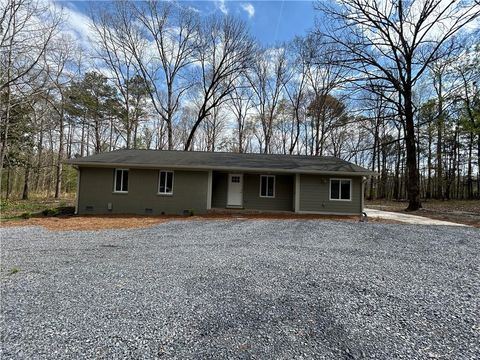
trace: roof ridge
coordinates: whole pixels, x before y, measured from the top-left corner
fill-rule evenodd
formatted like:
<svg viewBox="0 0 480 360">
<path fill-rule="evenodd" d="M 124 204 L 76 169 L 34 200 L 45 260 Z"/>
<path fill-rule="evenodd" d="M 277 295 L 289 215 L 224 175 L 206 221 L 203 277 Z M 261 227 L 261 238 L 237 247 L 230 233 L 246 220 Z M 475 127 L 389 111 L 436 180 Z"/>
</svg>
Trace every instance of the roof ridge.
<svg viewBox="0 0 480 360">
<path fill-rule="evenodd" d="M 170 150 L 166 149 L 116 149 L 111 151 L 99 153 L 94 155 L 106 154 L 107 153 L 125 151 L 138 151 L 161 152 L 191 153 L 219 154 L 227 154 L 243 156 L 244 155 L 277 156 L 294 157 L 315 159 L 330 158 L 340 160 L 349 163 L 351 163 L 343 159 L 330 155 L 323 155 L 321 156 L 317 155 L 295 154 L 268 153 L 263 153 L 253 152 L 243 153 L 228 151 L 216 151 L 194 150 L 178 150 L 174 149 Z"/>
</svg>

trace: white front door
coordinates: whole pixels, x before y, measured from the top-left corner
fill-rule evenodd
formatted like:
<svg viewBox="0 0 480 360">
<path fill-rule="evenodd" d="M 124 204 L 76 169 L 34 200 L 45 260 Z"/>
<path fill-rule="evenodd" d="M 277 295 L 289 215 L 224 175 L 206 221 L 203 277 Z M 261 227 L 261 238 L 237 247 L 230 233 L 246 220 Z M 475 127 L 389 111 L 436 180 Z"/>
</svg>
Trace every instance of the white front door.
<svg viewBox="0 0 480 360">
<path fill-rule="evenodd" d="M 227 206 L 239 207 L 243 207 L 243 174 L 229 174 L 228 179 L 228 189 Z"/>
</svg>

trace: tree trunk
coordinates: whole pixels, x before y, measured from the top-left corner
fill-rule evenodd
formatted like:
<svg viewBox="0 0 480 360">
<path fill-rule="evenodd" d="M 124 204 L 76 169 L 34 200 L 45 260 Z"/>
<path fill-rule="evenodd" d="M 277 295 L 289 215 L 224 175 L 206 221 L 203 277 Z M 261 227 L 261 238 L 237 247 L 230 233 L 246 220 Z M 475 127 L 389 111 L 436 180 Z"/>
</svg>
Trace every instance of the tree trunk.
<svg viewBox="0 0 480 360">
<path fill-rule="evenodd" d="M 407 181 L 407 195 L 409 204 L 406 210 L 409 211 L 413 211 L 418 210 L 421 206 L 419 190 L 416 151 L 416 143 L 412 97 L 412 93 L 407 90 L 404 97 L 405 115 L 405 134 L 406 156 L 407 174 L 408 172 Z"/>
<path fill-rule="evenodd" d="M 3 139 L 1 139 L 0 158 L 0 188 L 1 190 L 2 178 L 2 172 L 3 170 L 5 157 L 7 153 L 8 141 L 8 133 L 10 120 L 11 102 L 11 92 L 10 83 L 12 75 L 12 59 L 13 55 L 12 50 L 12 46 L 13 36 L 11 39 L 10 46 L 8 50 L 6 70 L 6 76 L 5 80 L 7 81 L 6 92 L 6 100 L 5 119 L 3 133 Z"/>
<path fill-rule="evenodd" d="M 168 120 L 167 123 L 167 127 L 168 145 L 168 150 L 173 150 L 173 133 L 172 124 L 171 120 Z M 189 148 L 190 147 L 190 143 L 193 139 L 193 133 L 192 136 L 187 142 Z M 187 150 L 187 149 L 188 148 L 184 149 Z"/>
<path fill-rule="evenodd" d="M 6 192 L 5 201 L 9 200 L 10 190 L 10 183 L 11 169 L 9 166 L 7 169 Z"/>
<path fill-rule="evenodd" d="M 243 153 L 244 149 L 243 148 L 243 131 L 242 120 L 239 120 L 238 125 L 238 137 L 239 147 L 238 149 L 239 153 Z M 242 115 L 240 113 L 239 119 L 243 118 L 242 117 Z"/>
<path fill-rule="evenodd" d="M 35 176 L 34 191 L 38 192 L 37 191 L 39 190 L 40 174 L 41 167 L 42 163 L 43 147 L 43 136 L 44 132 L 43 125 L 44 118 L 42 115 L 40 118 L 40 123 L 39 138 L 37 144 L 38 151 L 37 158 L 37 164 L 35 174 Z"/>
<path fill-rule="evenodd" d="M 432 165 L 432 152 L 431 148 L 432 144 L 432 136 L 431 125 L 429 122 L 428 133 L 428 144 L 427 165 L 427 184 L 426 195 L 426 199 L 430 199 L 431 197 L 432 181 L 431 173 Z"/>
<path fill-rule="evenodd" d="M 72 146 L 73 138 L 74 126 L 70 123 L 69 122 L 68 129 L 68 133 L 67 152 L 67 158 L 70 159 L 72 155 Z"/>
<path fill-rule="evenodd" d="M 2 177 L 2 172 L 3 170 L 5 157 L 7 153 L 8 139 L 8 134 L 10 118 L 11 103 L 10 100 L 11 95 L 10 90 L 10 86 L 7 86 L 6 95 L 6 102 L 5 121 L 3 127 L 4 127 L 3 132 L 3 139 L 1 139 L 0 158 L 0 187 L 1 189 Z M 7 74 L 10 73 L 10 69 L 8 69 Z M 9 75 L 7 75 L 7 80 L 8 78 Z"/>
<path fill-rule="evenodd" d="M 297 146 L 300 133 L 300 117 L 298 109 L 298 100 L 295 109 L 295 114 L 296 130 L 295 137 L 291 136 L 291 144 L 289 149 L 289 153 L 290 155 L 293 154 L 295 147 Z M 293 131 L 293 126 L 292 128 L 292 133 Z"/>
<path fill-rule="evenodd" d="M 375 126 L 374 139 L 373 149 L 372 154 L 372 161 L 371 168 L 372 172 L 375 172 L 376 153 L 378 134 L 378 126 Z M 370 189 L 369 200 L 373 200 L 374 196 L 374 176 L 371 176 L 370 181 Z"/>
<path fill-rule="evenodd" d="M 387 165 L 387 156 L 386 147 L 384 144 L 382 147 L 382 161 L 381 182 L 381 190 L 380 195 L 381 193 L 381 198 L 384 199 L 387 197 L 387 182 L 388 178 Z"/>
<path fill-rule="evenodd" d="M 60 198 L 62 181 L 63 165 L 62 160 L 63 162 L 64 142 L 64 117 L 63 104 L 62 106 L 62 110 L 60 114 L 59 129 L 59 143 L 57 161 L 56 171 L 55 192 L 55 199 Z"/>
<path fill-rule="evenodd" d="M 472 177 L 473 171 L 472 165 L 473 149 L 474 136 L 473 132 L 470 132 L 469 136 L 468 153 L 467 184 L 467 198 L 469 199 L 473 199 L 473 181 Z"/>
<path fill-rule="evenodd" d="M 137 146 L 138 129 L 138 119 L 135 120 L 133 135 L 133 148 L 136 149 L 137 149 L 138 145 Z"/>
<path fill-rule="evenodd" d="M 24 187 L 23 186 L 22 200 L 28 200 L 29 196 L 29 187 L 30 169 L 30 161 L 29 161 L 25 168 Z"/>
<path fill-rule="evenodd" d="M 85 145 L 86 149 L 86 156 L 89 156 L 90 154 L 90 125 L 91 124 L 87 123 L 86 130 L 86 141 Z"/>
<path fill-rule="evenodd" d="M 401 128 L 399 125 L 398 129 L 397 142 L 397 154 L 395 168 L 395 180 L 394 184 L 393 197 L 397 200 L 399 200 L 401 191 L 400 190 L 400 176 L 401 154 Z"/>
<path fill-rule="evenodd" d="M 83 119 L 82 124 L 81 138 L 80 149 L 80 154 L 82 158 L 84 156 L 85 144 L 85 119 Z"/>
<path fill-rule="evenodd" d="M 480 199 L 480 133 L 478 137 L 478 142 L 477 147 L 478 145 L 477 152 L 477 162 L 478 166 L 477 167 L 477 198 Z"/>
<path fill-rule="evenodd" d="M 101 137 L 100 130 L 101 132 L 100 125 L 100 120 L 97 118 L 94 123 L 94 127 L 95 143 L 95 154 L 97 154 L 101 152 Z"/>
<path fill-rule="evenodd" d="M 381 147 L 380 138 L 378 139 L 377 148 L 377 156 L 376 154 L 377 160 L 377 166 L 378 172 L 380 175 L 379 179 L 378 177 L 377 180 L 377 198 L 381 198 L 382 196 L 382 179 L 383 173 L 382 175 L 381 160 Z"/>
<path fill-rule="evenodd" d="M 442 157 L 443 129 L 443 111 L 442 88 L 441 79 L 440 77 L 439 84 L 438 111 L 437 128 L 437 136 L 436 155 L 437 167 L 436 171 L 437 183 L 437 188 L 436 195 L 437 199 L 443 199 L 444 194 L 443 191 Z"/>
</svg>

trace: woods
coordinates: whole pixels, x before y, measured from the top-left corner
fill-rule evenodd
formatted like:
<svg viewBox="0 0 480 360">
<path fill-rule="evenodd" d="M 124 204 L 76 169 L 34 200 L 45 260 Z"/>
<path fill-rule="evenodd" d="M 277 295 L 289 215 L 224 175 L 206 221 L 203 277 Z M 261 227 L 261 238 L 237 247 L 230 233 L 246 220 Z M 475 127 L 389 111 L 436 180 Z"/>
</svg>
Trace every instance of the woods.
<svg viewBox="0 0 480 360">
<path fill-rule="evenodd" d="M 312 7 L 319 19 L 315 28 L 287 43 L 263 45 L 252 36 L 246 23 L 236 16 L 220 14 L 203 15 L 180 3 L 159 1 L 98 3 L 91 6 L 88 45 L 63 30 L 68 18 L 57 4 L 34 0 L 5 0 L 0 3 L 0 75 L 1 199 L 26 198 L 33 192 L 57 198 L 76 189 L 76 171 L 62 164 L 66 159 L 125 148 L 144 149 L 280 153 L 284 154 L 339 157 L 378 172 L 378 177 L 369 179 L 365 191 L 369 199 L 409 199 L 409 211 L 421 208 L 421 199 L 480 199 L 480 59 L 479 25 L 480 3 L 473 1 L 454 1 L 422 0 L 411 2 L 388 0 L 377 2 L 366 0 L 318 2 Z"/>
</svg>

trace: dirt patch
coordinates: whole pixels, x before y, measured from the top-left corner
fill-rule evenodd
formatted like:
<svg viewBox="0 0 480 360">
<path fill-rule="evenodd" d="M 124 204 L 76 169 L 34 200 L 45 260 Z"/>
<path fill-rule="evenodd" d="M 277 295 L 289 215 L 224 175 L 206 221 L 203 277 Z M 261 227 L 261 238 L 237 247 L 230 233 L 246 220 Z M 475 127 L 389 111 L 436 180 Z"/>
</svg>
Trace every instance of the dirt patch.
<svg viewBox="0 0 480 360">
<path fill-rule="evenodd" d="M 433 210 L 425 209 L 421 209 L 413 213 L 416 215 L 430 218 L 438 220 L 448 221 L 467 225 L 475 227 L 480 228 L 480 213 L 476 214 L 467 212 L 441 212 Z"/>
<path fill-rule="evenodd" d="M 376 200 L 374 201 L 367 201 L 365 206 L 369 208 L 415 215 L 434 219 L 458 223 L 480 228 L 480 201 L 476 200 L 448 200 L 450 201 L 433 200 L 423 201 L 422 204 L 423 208 L 413 212 L 404 212 L 408 204 L 406 201 L 398 201 Z"/>
<path fill-rule="evenodd" d="M 359 216 L 333 216 L 309 214 L 308 215 L 292 214 L 243 214 L 235 213 L 231 214 L 216 213 L 197 216 L 186 217 L 184 216 L 145 216 L 123 215 L 80 216 L 41 218 L 20 219 L 5 221 L 0 223 L 0 227 L 19 226 L 41 226 L 53 231 L 76 230 L 93 230 L 116 229 L 141 228 L 148 227 L 165 222 L 174 221 L 222 220 L 290 220 L 301 219 L 306 220 L 310 219 L 315 220 L 328 220 L 348 222 L 359 222 Z M 400 222 L 386 220 L 369 218 L 368 222 L 397 224 Z"/>
</svg>

